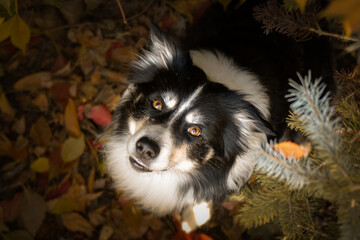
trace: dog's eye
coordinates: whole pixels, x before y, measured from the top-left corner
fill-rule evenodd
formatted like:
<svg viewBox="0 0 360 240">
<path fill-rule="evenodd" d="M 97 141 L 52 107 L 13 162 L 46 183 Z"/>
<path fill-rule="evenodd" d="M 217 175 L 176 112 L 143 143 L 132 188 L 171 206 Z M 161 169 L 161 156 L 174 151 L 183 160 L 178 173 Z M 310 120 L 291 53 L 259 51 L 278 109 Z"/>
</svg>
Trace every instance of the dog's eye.
<svg viewBox="0 0 360 240">
<path fill-rule="evenodd" d="M 195 136 L 200 136 L 201 132 L 200 128 L 196 126 L 193 126 L 189 128 L 188 129 L 187 131 L 192 135 Z"/>
<path fill-rule="evenodd" d="M 162 110 L 162 102 L 159 100 L 154 100 L 152 104 L 153 108 L 154 108 L 159 111 Z"/>
</svg>

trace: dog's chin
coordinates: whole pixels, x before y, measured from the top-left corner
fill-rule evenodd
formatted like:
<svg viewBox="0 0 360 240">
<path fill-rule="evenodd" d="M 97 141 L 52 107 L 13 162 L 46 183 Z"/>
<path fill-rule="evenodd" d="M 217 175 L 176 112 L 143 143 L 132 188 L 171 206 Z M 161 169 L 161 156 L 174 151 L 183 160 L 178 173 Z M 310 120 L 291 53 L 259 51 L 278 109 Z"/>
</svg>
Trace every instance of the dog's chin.
<svg viewBox="0 0 360 240">
<path fill-rule="evenodd" d="M 133 169 L 137 171 L 146 173 L 153 172 L 153 170 L 152 170 L 140 161 L 135 158 L 130 156 L 129 159 L 131 165 Z"/>
</svg>

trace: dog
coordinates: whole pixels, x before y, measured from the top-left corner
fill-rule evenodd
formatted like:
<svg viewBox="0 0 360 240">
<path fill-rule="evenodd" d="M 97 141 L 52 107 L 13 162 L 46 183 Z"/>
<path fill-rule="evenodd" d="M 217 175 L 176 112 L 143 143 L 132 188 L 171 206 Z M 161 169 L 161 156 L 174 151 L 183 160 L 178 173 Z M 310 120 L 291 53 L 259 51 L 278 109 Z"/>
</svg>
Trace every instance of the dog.
<svg viewBox="0 0 360 240">
<path fill-rule="evenodd" d="M 332 70 L 327 39 L 321 37 L 305 42 L 298 42 L 278 33 L 264 34 L 260 24 L 253 19 L 252 8 L 263 1 L 252 0 L 246 2 L 237 9 L 228 6 L 230 10 L 224 11 L 222 7 L 216 6 L 208 11 L 202 21 L 188 31 L 187 37 L 179 43 L 174 41 L 155 25 L 151 26 L 148 49 L 144 50 L 132 65 L 129 78 L 130 83 L 115 111 L 112 122 L 107 134 L 108 139 L 104 146 L 108 172 L 112 178 L 116 188 L 123 190 L 125 194 L 136 201 L 142 208 L 160 216 L 175 212 L 184 212 L 189 215 L 188 208 L 222 200 L 229 193 L 236 192 L 248 181 L 255 167 L 254 152 L 259 150 L 264 142 L 274 138 L 281 140 L 294 140 L 294 133 L 287 129 L 285 120 L 289 111 L 289 105 L 285 98 L 289 87 L 288 82 L 289 78 L 296 79 L 296 72 L 303 73 L 311 69 L 313 74 L 331 80 Z M 186 222 L 194 228 L 193 220 Z"/>
</svg>

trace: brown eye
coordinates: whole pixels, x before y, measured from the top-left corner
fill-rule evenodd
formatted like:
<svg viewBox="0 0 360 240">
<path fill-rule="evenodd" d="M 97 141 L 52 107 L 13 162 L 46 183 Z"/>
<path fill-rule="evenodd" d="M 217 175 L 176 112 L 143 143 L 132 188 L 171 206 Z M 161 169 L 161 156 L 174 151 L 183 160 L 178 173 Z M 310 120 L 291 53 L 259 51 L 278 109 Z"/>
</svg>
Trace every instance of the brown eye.
<svg viewBox="0 0 360 240">
<path fill-rule="evenodd" d="M 162 102 L 159 100 L 154 100 L 152 105 L 155 109 L 159 111 L 162 110 Z"/>
<path fill-rule="evenodd" d="M 195 136 L 200 136 L 201 132 L 200 128 L 196 126 L 193 126 L 189 128 L 188 129 L 187 131 L 192 135 Z"/>
</svg>

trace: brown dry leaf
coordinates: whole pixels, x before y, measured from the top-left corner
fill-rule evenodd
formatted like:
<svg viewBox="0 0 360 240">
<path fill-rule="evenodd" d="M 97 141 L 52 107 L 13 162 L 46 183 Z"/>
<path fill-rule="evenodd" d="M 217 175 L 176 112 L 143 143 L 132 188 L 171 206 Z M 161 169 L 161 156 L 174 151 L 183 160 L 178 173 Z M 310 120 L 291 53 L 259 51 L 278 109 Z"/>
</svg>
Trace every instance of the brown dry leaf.
<svg viewBox="0 0 360 240">
<path fill-rule="evenodd" d="M 106 240 L 110 239 L 114 232 L 114 230 L 111 226 L 105 225 L 101 228 L 99 239 L 100 240 Z"/>
<path fill-rule="evenodd" d="M 116 48 L 111 51 L 110 55 L 113 60 L 122 63 L 128 63 L 136 59 L 137 58 L 138 50 L 138 49 L 132 46 L 125 46 L 127 47 Z"/>
<path fill-rule="evenodd" d="M 48 99 L 46 95 L 42 93 L 38 94 L 32 101 L 32 104 L 39 108 L 39 110 L 44 112 L 48 112 L 48 110 L 49 104 Z"/>
<path fill-rule="evenodd" d="M 62 221 L 64 225 L 68 230 L 76 232 L 77 231 L 84 233 L 85 233 L 89 236 L 91 236 L 94 229 L 94 227 L 89 223 L 90 222 L 78 213 L 72 212 L 74 213 L 70 213 L 62 214 L 61 217 Z"/>
<path fill-rule="evenodd" d="M 113 70 L 104 69 L 100 69 L 99 71 L 101 76 L 105 77 L 106 78 L 112 82 L 117 83 L 129 84 L 128 83 L 126 75 L 123 74 L 119 72 L 111 71 Z"/>
<path fill-rule="evenodd" d="M 80 211 L 84 211 L 87 203 L 87 199 L 84 197 L 86 194 L 86 189 L 85 185 L 80 185 L 74 180 L 73 180 L 71 185 L 64 197 L 64 199 L 70 200 L 71 201 L 77 205 L 77 210 Z"/>
<path fill-rule="evenodd" d="M 3 93 L 1 93 L 0 98 L 0 111 L 4 114 L 5 114 L 11 117 L 12 119 L 15 115 L 15 112 L 11 106 L 5 94 Z"/>
<path fill-rule="evenodd" d="M 24 116 L 21 117 L 17 119 L 12 127 L 12 130 L 18 134 L 21 135 L 19 134 L 24 134 L 24 133 L 26 129 L 26 121 Z"/>
<path fill-rule="evenodd" d="M 20 218 L 22 221 L 26 229 L 27 230 L 34 236 L 41 225 L 45 218 L 46 208 L 46 203 L 43 197 L 36 193 L 29 190 L 25 189 L 25 195 L 22 201 L 20 211 Z"/>
<path fill-rule="evenodd" d="M 17 81 L 14 85 L 14 89 L 22 91 L 22 90 L 27 91 L 31 91 L 46 87 L 49 87 L 49 83 L 52 77 L 51 73 L 49 72 L 39 72 L 37 73 L 31 74 Z"/>
<path fill-rule="evenodd" d="M 345 31 L 348 36 L 352 33 L 360 30 L 360 1 L 358 0 L 332 0 L 328 6 L 321 15 L 324 17 L 328 17 L 333 18 L 331 17 L 339 18 L 343 19 L 344 23 L 344 27 Z"/>
<path fill-rule="evenodd" d="M 106 219 L 105 218 L 103 215 L 104 214 L 99 213 L 95 211 L 90 211 L 88 215 L 90 221 L 93 226 L 98 226 L 104 224 Z"/>
<path fill-rule="evenodd" d="M 65 111 L 65 124 L 66 128 L 70 135 L 71 135 L 77 138 L 81 136 L 81 132 L 79 122 L 77 116 L 77 112 L 76 108 L 75 103 L 71 98 L 69 98 Z"/>
<path fill-rule="evenodd" d="M 93 166 L 92 168 L 89 175 L 88 180 L 88 191 L 89 193 L 93 193 L 94 192 L 94 188 L 95 174 L 95 169 Z"/>
<path fill-rule="evenodd" d="M 97 67 L 91 75 L 90 78 L 91 84 L 99 84 L 101 81 L 100 74 L 98 69 Z"/>
<path fill-rule="evenodd" d="M 48 147 L 51 139 L 52 137 L 52 133 L 50 128 L 46 120 L 42 115 L 32 126 L 30 130 L 30 136 L 35 143 L 36 144 L 41 146 Z"/>
<path fill-rule="evenodd" d="M 5 135 L 1 134 L 0 135 L 0 157 L 1 155 L 3 156 L 7 156 L 11 155 L 12 144 L 11 142 Z"/>
<path fill-rule="evenodd" d="M 130 202 L 126 202 L 123 208 L 123 215 L 125 223 L 133 230 L 135 231 L 139 231 L 142 226 L 143 220 L 143 214 L 141 210 Z"/>
</svg>

